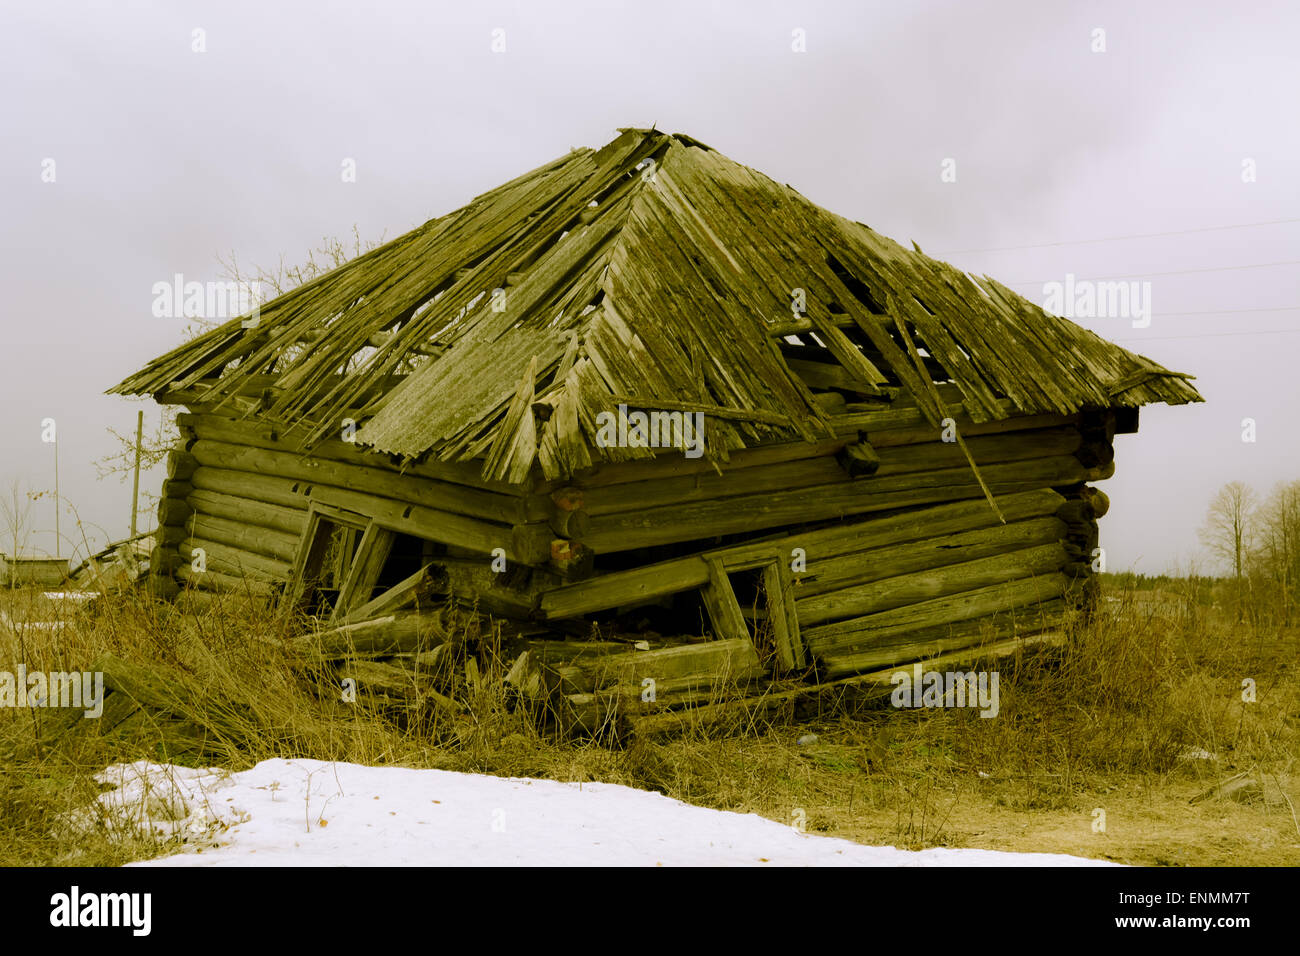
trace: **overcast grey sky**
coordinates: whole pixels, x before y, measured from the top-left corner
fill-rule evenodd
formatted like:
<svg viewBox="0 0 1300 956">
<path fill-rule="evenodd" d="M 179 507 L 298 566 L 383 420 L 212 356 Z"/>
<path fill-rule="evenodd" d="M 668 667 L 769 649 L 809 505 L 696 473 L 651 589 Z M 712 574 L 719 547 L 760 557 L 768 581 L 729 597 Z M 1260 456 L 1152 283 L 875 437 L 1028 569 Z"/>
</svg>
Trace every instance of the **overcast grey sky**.
<svg viewBox="0 0 1300 956">
<path fill-rule="evenodd" d="M 1209 497 L 1224 481 L 1245 479 L 1264 492 L 1278 480 L 1300 478 L 1300 390 L 1294 372 L 1300 347 L 1300 132 L 1294 108 L 1300 88 L 1300 13 L 1295 2 L 853 2 L 793 3 L 687 2 L 339 3 L 3 3 L 0 19 L 0 270 L 4 291 L 0 315 L 0 490 L 16 478 L 34 489 L 53 487 L 53 448 L 41 441 L 42 419 L 57 420 L 62 493 L 101 539 L 126 533 L 131 485 L 97 480 L 92 462 L 113 449 L 105 428 L 133 429 L 137 405 L 101 392 L 180 340 L 183 320 L 154 318 L 152 285 L 179 273 L 202 282 L 219 278 L 217 256 L 235 252 L 242 263 L 296 261 L 326 236 L 392 237 L 576 146 L 600 146 L 629 124 L 687 133 L 839 213 L 1042 301 L 1044 281 L 1126 275 L 1151 284 L 1152 321 L 1144 329 L 1121 317 L 1078 321 L 1171 368 L 1195 374 L 1207 405 L 1143 409 L 1140 435 L 1117 438 L 1117 475 L 1104 485 L 1114 504 L 1101 529 L 1110 568 L 1156 572 L 1188 565 Z M 34 550 L 54 551 L 52 503 L 36 501 Z M 1242 419 L 1256 419 L 1257 441 L 1242 442 Z M 341 163 L 355 159 L 356 182 L 343 182 Z"/>
</svg>

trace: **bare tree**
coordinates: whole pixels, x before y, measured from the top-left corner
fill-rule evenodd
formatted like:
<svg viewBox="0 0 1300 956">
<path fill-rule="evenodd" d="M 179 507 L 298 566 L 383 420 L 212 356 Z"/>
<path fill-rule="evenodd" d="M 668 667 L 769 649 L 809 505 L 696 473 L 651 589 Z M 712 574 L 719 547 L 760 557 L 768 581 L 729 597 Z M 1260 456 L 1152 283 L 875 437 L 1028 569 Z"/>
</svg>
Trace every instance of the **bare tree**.
<svg viewBox="0 0 1300 956">
<path fill-rule="evenodd" d="M 1252 525 L 1258 506 L 1258 496 L 1250 486 L 1240 481 L 1233 481 L 1222 487 L 1211 501 L 1204 526 L 1200 530 L 1201 541 L 1213 557 L 1232 567 L 1234 578 L 1240 580 L 1251 544 Z"/>
<path fill-rule="evenodd" d="M 383 240 L 362 241 L 358 228 L 354 223 L 351 238 L 346 240 L 338 237 L 324 237 L 321 245 L 308 251 L 305 260 L 295 265 L 286 265 L 283 256 L 273 269 L 255 266 L 250 270 L 240 266 L 233 251 L 225 258 L 219 256 L 218 260 L 223 268 L 222 277 L 230 281 L 269 289 L 277 297 L 319 276 L 335 269 L 381 244 Z"/>
<path fill-rule="evenodd" d="M 16 559 L 26 548 L 28 539 L 31 533 L 30 518 L 34 497 L 30 491 L 22 491 L 18 480 L 14 479 L 10 483 L 4 495 L 0 497 L 0 533 L 3 533 L 3 542 L 9 548 L 8 555 L 10 559 Z M 17 586 L 17 578 L 11 567 L 8 577 L 8 584 L 12 588 Z"/>
<path fill-rule="evenodd" d="M 1272 585 L 1280 600 L 1280 615 L 1282 622 L 1289 624 L 1300 605 L 1300 480 L 1278 484 L 1259 510 L 1259 529 L 1256 546 L 1250 554 L 1254 572 Z"/>
<path fill-rule="evenodd" d="M 30 523 L 30 515 L 33 505 L 33 496 L 31 492 L 21 490 L 20 481 L 13 479 L 3 497 L 0 497 L 0 532 L 4 532 L 4 543 L 9 546 L 9 557 L 16 557 L 25 549 L 31 532 Z"/>
<path fill-rule="evenodd" d="M 351 238 L 325 237 L 317 248 L 308 250 L 305 261 L 295 265 L 286 265 L 284 258 L 272 269 L 256 266 L 249 270 L 240 266 L 233 251 L 228 257 L 218 257 L 223 279 L 252 287 L 269 289 L 273 297 L 277 297 L 316 277 L 343 265 L 352 259 L 380 245 L 383 240 L 363 241 L 354 223 Z M 164 411 L 157 425 L 143 435 L 141 443 L 141 469 L 148 469 L 162 463 L 170 450 L 176 446 L 179 436 L 174 417 Z M 117 445 L 114 451 L 94 462 L 100 479 L 116 474 L 123 480 L 135 469 L 135 435 L 121 433 L 110 426 L 106 429 Z M 184 330 L 186 341 L 191 340 L 217 326 L 220 321 L 192 318 Z M 156 502 L 156 496 L 145 493 L 145 503 Z"/>
</svg>

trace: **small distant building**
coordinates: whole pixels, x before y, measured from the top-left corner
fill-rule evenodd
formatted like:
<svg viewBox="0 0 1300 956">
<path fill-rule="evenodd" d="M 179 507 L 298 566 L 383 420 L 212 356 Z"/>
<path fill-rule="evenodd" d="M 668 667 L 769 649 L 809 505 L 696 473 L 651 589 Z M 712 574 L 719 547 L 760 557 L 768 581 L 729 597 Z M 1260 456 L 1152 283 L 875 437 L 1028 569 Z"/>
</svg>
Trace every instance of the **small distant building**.
<svg viewBox="0 0 1300 956">
<path fill-rule="evenodd" d="M 0 552 L 0 586 L 11 587 L 52 587 L 60 585 L 65 581 L 68 571 L 68 560 L 64 558 L 38 557 L 10 557 Z"/>
</svg>

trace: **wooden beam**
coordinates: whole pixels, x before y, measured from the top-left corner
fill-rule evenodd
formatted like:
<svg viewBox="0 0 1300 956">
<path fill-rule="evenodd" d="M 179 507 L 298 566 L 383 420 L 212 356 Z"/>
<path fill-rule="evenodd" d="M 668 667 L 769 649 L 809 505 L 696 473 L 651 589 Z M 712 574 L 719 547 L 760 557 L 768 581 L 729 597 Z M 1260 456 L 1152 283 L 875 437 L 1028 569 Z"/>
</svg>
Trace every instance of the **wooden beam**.
<svg viewBox="0 0 1300 956">
<path fill-rule="evenodd" d="M 708 566 L 708 582 L 702 590 L 703 601 L 710 618 L 716 638 L 724 640 L 741 639 L 750 640 L 749 629 L 741 610 L 726 570 L 719 559 L 705 559 Z"/>
<path fill-rule="evenodd" d="M 855 586 L 1060 541 L 1068 535 L 1065 522 L 1051 515 L 1022 519 L 1017 511 L 1007 525 L 996 524 L 996 519 L 989 513 L 995 525 L 948 533 L 937 532 L 924 538 L 837 556 L 826 556 L 818 549 L 807 550 L 807 571 L 798 576 L 797 594 L 800 601 Z M 870 533 L 870 524 L 864 531 Z"/>
<path fill-rule="evenodd" d="M 659 682 L 691 677 L 719 680 L 737 680 L 763 674 L 756 651 L 750 639 L 746 636 L 732 639 L 700 642 L 657 650 L 605 655 L 556 668 L 562 694 L 589 693 L 611 685 L 628 684 L 640 686 L 646 678 Z"/>
<path fill-rule="evenodd" d="M 504 523 L 521 523 L 529 519 L 527 499 L 467 487 L 324 458 L 307 457 L 291 452 L 199 439 L 190 450 L 201 465 L 278 476 L 353 491 L 363 492 L 466 516 Z"/>
<path fill-rule="evenodd" d="M 275 559 L 287 563 L 292 562 L 297 552 L 300 535 L 282 532 L 258 525 L 196 512 L 190 518 L 187 526 L 194 537 L 217 542 L 245 551 Z"/>
<path fill-rule="evenodd" d="M 372 522 L 364 531 L 340 589 L 331 620 L 341 621 L 347 618 L 350 612 L 370 601 L 373 595 L 373 591 L 388 558 L 395 539 L 395 533 Z"/>
<path fill-rule="evenodd" d="M 306 490 L 311 484 L 307 482 L 249 472 L 206 466 L 198 469 L 190 479 L 194 489 L 277 506 L 298 511 L 305 515 L 308 504 Z"/>
<path fill-rule="evenodd" d="M 217 542 L 190 536 L 181 541 L 177 549 L 183 561 L 192 562 L 196 548 L 203 550 L 207 567 L 234 576 L 244 575 L 272 583 L 284 582 L 289 576 L 290 567 L 288 563 Z"/>
<path fill-rule="evenodd" d="M 1061 597 L 1069 586 L 1069 579 L 1059 572 L 999 584 L 945 596 L 887 611 L 804 629 L 804 639 L 815 656 L 840 655 L 868 650 L 874 645 L 896 642 L 904 635 L 938 626 L 943 626 L 1021 607 L 1033 605 Z"/>
<path fill-rule="evenodd" d="M 1057 541 L 1051 543 L 882 579 L 798 600 L 796 606 L 801 625 L 808 627 L 838 619 L 854 618 L 1007 582 L 1060 571 L 1068 559 L 1062 544 Z"/>
<path fill-rule="evenodd" d="M 997 524 L 984 503 L 960 502 L 921 509 L 881 519 L 864 519 L 814 531 L 779 535 L 765 540 L 712 550 L 704 553 L 736 564 L 778 552 L 788 558 L 793 548 L 803 549 L 811 561 L 825 561 L 840 555 L 858 553 L 901 543 L 933 539 Z M 630 570 L 609 573 L 587 581 L 568 585 L 543 593 L 540 606 L 546 620 L 573 617 L 613 607 L 643 603 L 702 586 L 709 581 L 709 567 L 703 555 L 692 555 Z M 1054 513 L 1066 500 L 1048 487 L 1004 497 L 998 502 L 1009 520 L 1040 518 Z"/>
<path fill-rule="evenodd" d="M 167 464 L 167 475 L 168 479 L 187 480 L 199 465 L 194 456 L 185 451 L 178 449 L 173 449 L 168 453 Z"/>
<path fill-rule="evenodd" d="M 209 516 L 261 527 L 292 535 L 296 538 L 302 534 L 307 511 L 270 504 L 264 502 L 200 489 L 195 489 L 186 500 L 196 516 Z"/>
<path fill-rule="evenodd" d="M 1053 414 L 1022 415 L 993 421 L 976 423 L 963 416 L 954 416 L 957 426 L 968 440 L 978 436 L 1009 434 L 1030 430 L 1071 427 L 1078 428 L 1080 415 Z M 915 424 L 884 428 L 866 429 L 874 447 L 881 449 L 896 446 L 938 442 L 941 438 L 943 430 L 926 424 Z M 920 411 L 914 411 L 915 418 L 920 419 Z"/>
<path fill-rule="evenodd" d="M 820 661 L 819 675 L 826 680 L 833 680 L 884 666 L 911 661 L 926 660 L 926 669 L 937 669 L 944 666 L 943 661 L 955 658 L 952 652 L 977 647 L 980 652 L 991 652 L 1010 638 L 1025 638 L 1045 631 L 1054 634 L 1068 616 L 1064 601 L 1057 599 L 1038 604 L 1017 613 L 1004 613 L 902 634 L 893 642 L 846 654 L 827 653 Z"/>
<path fill-rule="evenodd" d="M 314 652 L 324 659 L 336 659 L 356 653 L 370 654 L 385 653 L 407 653 L 426 647 L 442 643 L 443 638 L 432 616 L 413 612 L 393 614 L 370 620 L 338 626 L 289 640 L 286 644 L 290 650 L 298 652 Z"/>
<path fill-rule="evenodd" d="M 797 615 L 791 571 L 783 559 L 777 559 L 763 568 L 762 575 L 763 588 L 766 596 L 776 649 L 779 669 L 788 672 L 805 666 L 806 659 L 800 633 L 800 623 Z"/>
<path fill-rule="evenodd" d="M 535 563 L 537 557 L 516 551 L 510 527 L 377 496 L 372 494 L 316 484 L 310 491 L 312 501 L 330 504 L 372 518 L 385 527 L 405 534 L 472 550 L 488 556 L 497 548 L 502 548 L 510 559 L 526 563 Z"/>
<path fill-rule="evenodd" d="M 246 594 L 263 598 L 270 598 L 275 592 L 274 586 L 268 582 L 246 575 L 233 575 L 210 569 L 202 573 L 194 572 L 189 562 L 177 564 L 174 570 L 175 577 L 185 584 L 198 589 L 209 592 Z"/>
<path fill-rule="evenodd" d="M 755 494 L 595 518 L 584 542 L 602 554 L 891 509 L 982 496 L 983 488 L 972 479 L 969 468 L 959 468 L 861 479 L 766 494 Z M 1096 479 L 1098 474 L 1085 468 L 1072 456 L 1055 456 L 1047 459 L 991 465 L 982 470 L 991 491 L 998 495 L 1031 490 L 1037 487 L 1055 487 Z"/>
<path fill-rule="evenodd" d="M 436 588 L 445 591 L 447 578 L 445 570 L 434 564 L 427 564 L 418 571 L 366 602 L 354 607 L 346 616 L 344 623 L 354 623 L 391 614 L 418 603 L 422 596 L 432 593 Z"/>
</svg>

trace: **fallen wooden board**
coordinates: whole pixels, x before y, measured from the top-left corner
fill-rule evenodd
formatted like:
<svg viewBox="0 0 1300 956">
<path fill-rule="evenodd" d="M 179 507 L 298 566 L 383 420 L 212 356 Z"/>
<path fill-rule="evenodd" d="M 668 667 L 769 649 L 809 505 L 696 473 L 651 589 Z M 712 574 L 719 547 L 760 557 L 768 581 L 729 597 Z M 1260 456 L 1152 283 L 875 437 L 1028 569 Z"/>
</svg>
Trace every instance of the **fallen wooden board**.
<svg viewBox="0 0 1300 956">
<path fill-rule="evenodd" d="M 694 676 L 713 680 L 744 679 L 762 673 L 756 650 L 747 637 L 728 640 L 710 641 L 653 651 L 639 651 L 610 655 L 557 667 L 561 690 L 563 694 L 589 693 L 614 684 L 640 684 L 648 678 L 656 682 Z"/>
<path fill-rule="evenodd" d="M 292 652 L 309 655 L 325 660 L 338 659 L 356 654 L 407 653 L 429 648 L 444 642 L 445 638 L 434 617 L 416 612 L 399 612 L 382 617 L 341 626 L 293 638 L 286 642 L 286 647 Z"/>
<path fill-rule="evenodd" d="M 906 667 L 896 667 L 822 683 L 766 692 L 758 697 L 629 719 L 629 732 L 636 737 L 651 739 L 722 727 L 729 724 L 754 729 L 759 721 L 774 711 L 811 698 L 823 698 L 829 705 L 846 690 L 863 690 L 873 694 L 888 694 L 896 682 L 895 674 L 913 674 L 913 664 Z M 993 658 L 1003 657 L 1036 647 L 1059 645 L 1067 639 L 1063 632 L 1046 632 L 1041 634 L 1020 637 L 940 655 L 921 662 L 928 669 L 949 669 Z"/>
</svg>

